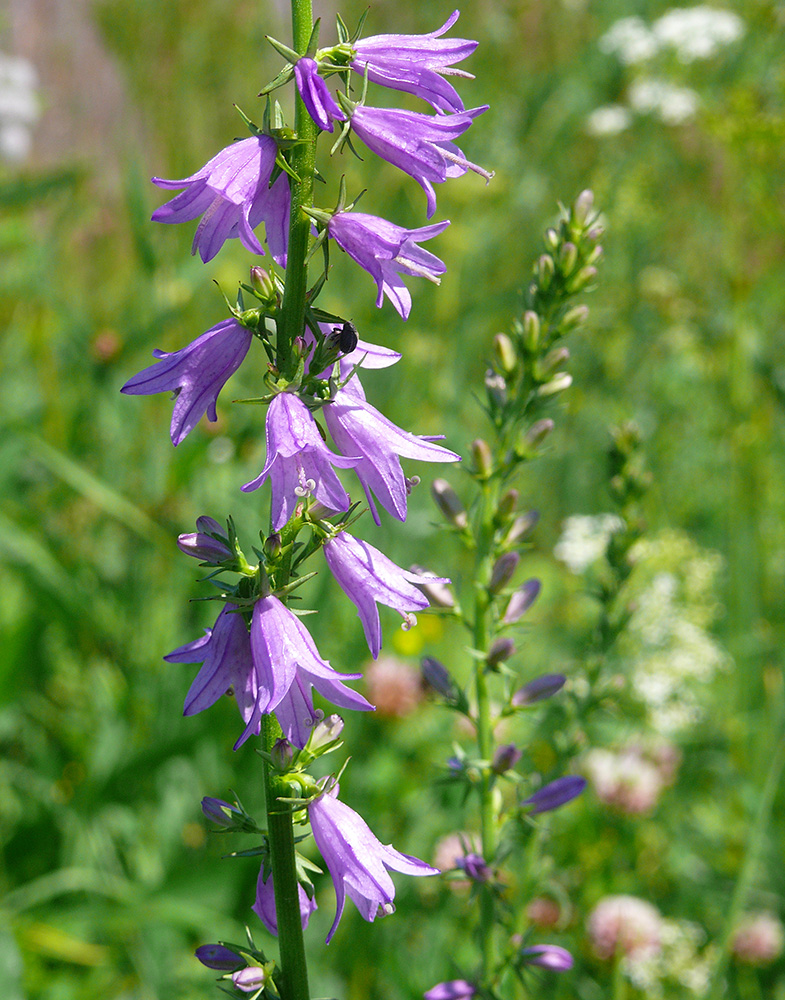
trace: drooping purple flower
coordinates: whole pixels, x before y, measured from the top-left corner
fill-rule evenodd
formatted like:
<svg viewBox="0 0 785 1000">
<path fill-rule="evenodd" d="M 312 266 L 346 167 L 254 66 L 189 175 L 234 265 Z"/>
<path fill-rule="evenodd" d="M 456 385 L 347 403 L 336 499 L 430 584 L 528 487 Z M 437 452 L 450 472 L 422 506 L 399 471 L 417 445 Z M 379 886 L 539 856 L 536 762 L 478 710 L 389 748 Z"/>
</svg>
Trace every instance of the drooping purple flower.
<svg viewBox="0 0 785 1000">
<path fill-rule="evenodd" d="M 471 73 L 453 68 L 453 64 L 467 58 L 477 46 L 477 42 L 460 38 L 446 39 L 439 38 L 458 20 L 459 13 L 457 9 L 441 27 L 432 32 L 420 35 L 386 34 L 359 39 L 354 45 L 354 57 L 350 67 L 360 75 L 367 74 L 369 80 L 383 86 L 413 94 L 425 100 L 438 110 L 446 112 L 463 111 L 464 106 L 457 92 L 440 74 L 456 75 L 471 78 Z"/>
<path fill-rule="evenodd" d="M 359 678 L 361 674 L 340 674 L 331 667 L 328 661 L 322 659 L 310 634 L 299 618 L 295 615 L 274 595 L 269 595 L 254 604 L 250 640 L 260 695 L 255 712 L 248 721 L 247 733 L 251 730 L 258 732 L 262 712 L 274 711 L 286 738 L 299 747 L 304 747 L 312 729 L 321 716 L 314 711 L 311 692 L 313 686 L 326 699 L 341 708 L 364 711 L 373 710 L 373 706 L 361 695 L 346 686 L 344 681 Z"/>
<path fill-rule="evenodd" d="M 549 944 L 529 946 L 521 950 L 520 956 L 524 964 L 538 966 L 556 972 L 568 971 L 573 965 L 573 959 L 570 953 L 562 947 Z"/>
<path fill-rule="evenodd" d="M 363 819 L 354 811 L 337 799 L 338 785 L 334 783 L 309 804 L 308 811 L 314 839 L 326 863 L 334 884 L 336 895 L 336 916 L 326 939 L 329 944 L 343 913 L 347 892 L 365 920 L 372 922 L 378 914 L 385 915 L 394 912 L 395 888 L 387 869 L 417 876 L 438 874 L 438 870 L 418 859 L 398 852 L 390 845 L 383 845 L 374 835 Z"/>
<path fill-rule="evenodd" d="M 278 531 L 290 518 L 297 504 L 305 497 L 312 495 L 327 508 L 336 511 L 348 510 L 350 499 L 332 467 L 351 468 L 359 461 L 359 457 L 345 457 L 333 453 L 323 441 L 316 423 L 306 405 L 292 393 L 284 392 L 275 396 L 269 406 L 266 421 L 266 461 L 260 476 L 241 487 L 246 492 L 255 490 L 270 477 L 272 497 L 271 506 L 273 531 Z"/>
<path fill-rule="evenodd" d="M 264 692 L 260 693 L 252 652 L 249 633 L 242 615 L 237 613 L 234 605 L 227 603 L 220 613 L 212 629 L 207 629 L 205 636 L 176 649 L 164 657 L 167 662 L 186 663 L 203 663 L 186 696 L 183 715 L 193 715 L 211 706 L 225 693 L 233 691 L 242 718 L 250 727 L 251 721 L 260 718 L 259 699 L 264 697 Z M 235 748 L 251 735 L 251 728 L 247 727 Z"/>
<path fill-rule="evenodd" d="M 127 394 L 150 394 L 171 391 L 176 395 L 170 430 L 172 442 L 176 446 L 188 435 L 205 413 L 212 422 L 217 421 L 216 404 L 219 393 L 232 374 L 237 370 L 247 354 L 253 335 L 235 319 L 231 318 L 218 323 L 184 348 L 176 352 L 169 353 L 157 350 L 152 351 L 158 362 L 143 370 L 126 382 L 120 391 Z"/>
<path fill-rule="evenodd" d="M 407 484 L 399 457 L 430 462 L 460 462 L 460 456 L 434 443 L 432 438 L 415 436 L 398 427 L 367 402 L 359 380 L 355 375 L 345 386 L 337 391 L 332 402 L 324 408 L 325 422 L 337 446 L 344 454 L 361 456 L 354 469 L 364 489 L 371 513 L 377 525 L 381 523 L 373 495 L 391 515 L 404 522 L 407 514 Z"/>
<path fill-rule="evenodd" d="M 285 252 L 285 247 L 273 246 L 276 240 L 270 240 L 271 232 L 281 229 L 281 216 L 289 216 L 289 190 L 287 181 L 273 192 L 268 186 L 277 154 L 276 141 L 268 136 L 253 136 L 223 149 L 195 174 L 180 180 L 152 179 L 157 186 L 167 189 L 186 189 L 152 213 L 153 222 L 172 223 L 189 221 L 202 216 L 194 237 L 191 253 L 199 252 L 205 264 L 216 255 L 227 239 L 238 237 L 245 248 L 252 253 L 264 254 L 264 249 L 253 231 L 264 219 L 274 259 Z"/>
<path fill-rule="evenodd" d="M 198 559 L 211 565 L 217 565 L 232 558 L 235 554 L 229 549 L 225 529 L 214 519 L 207 516 L 200 516 L 196 522 L 197 532 L 178 535 L 177 545 L 183 553 Z"/>
<path fill-rule="evenodd" d="M 530 814 L 536 814 L 556 809 L 572 800 L 582 793 L 586 786 L 587 782 L 585 778 L 579 776 L 569 775 L 557 779 L 547 784 L 521 803 L 522 806 L 528 806 Z"/>
<path fill-rule="evenodd" d="M 475 986 L 466 980 L 453 980 L 439 983 L 424 994 L 424 1000 L 472 1000 L 477 994 L 477 990 Z"/>
<path fill-rule="evenodd" d="M 429 607 L 428 600 L 414 584 L 424 579 L 418 574 L 403 570 L 377 549 L 343 531 L 326 542 L 323 547 L 325 559 L 333 575 L 347 596 L 357 607 L 371 653 L 376 659 L 381 648 L 382 634 L 377 602 L 387 605 L 402 614 L 405 627 L 414 624 L 412 612 Z M 450 582 L 439 577 L 439 582 Z"/>
<path fill-rule="evenodd" d="M 381 218 L 362 213 L 344 211 L 334 214 L 327 226 L 329 234 L 348 255 L 375 279 L 378 290 L 376 305 L 380 308 L 385 294 L 403 319 L 407 319 L 411 308 L 411 296 L 399 275 L 405 274 L 423 277 L 436 284 L 440 283 L 440 275 L 447 271 L 443 261 L 417 245 L 443 232 L 450 223 L 446 221 L 416 229 L 406 229 Z"/>
<path fill-rule="evenodd" d="M 461 176 L 471 170 L 490 180 L 493 174 L 467 160 L 454 141 L 470 127 L 473 119 L 487 110 L 488 105 L 450 115 L 430 115 L 398 109 L 381 109 L 358 105 L 351 116 L 352 130 L 374 153 L 411 176 L 421 185 L 427 195 L 427 217 L 432 218 L 436 208 L 436 197 L 433 184 Z"/>
<path fill-rule="evenodd" d="M 264 881 L 264 866 L 261 867 L 257 882 L 256 899 L 252 908 L 270 933 L 277 936 L 278 930 L 272 872 Z M 302 885 L 298 883 L 298 894 L 303 931 L 307 928 L 311 914 L 318 908 L 315 899 L 309 898 Z"/>
<path fill-rule="evenodd" d="M 330 92 L 326 82 L 318 73 L 318 63 L 312 58 L 306 56 L 301 58 L 294 64 L 294 74 L 297 88 L 310 116 L 323 131 L 334 132 L 333 120 L 344 121 L 346 117 Z"/>
<path fill-rule="evenodd" d="M 203 945 L 196 949 L 195 956 L 202 964 L 211 969 L 223 971 L 233 971 L 245 961 L 241 956 L 225 946 L 218 943 Z"/>
</svg>

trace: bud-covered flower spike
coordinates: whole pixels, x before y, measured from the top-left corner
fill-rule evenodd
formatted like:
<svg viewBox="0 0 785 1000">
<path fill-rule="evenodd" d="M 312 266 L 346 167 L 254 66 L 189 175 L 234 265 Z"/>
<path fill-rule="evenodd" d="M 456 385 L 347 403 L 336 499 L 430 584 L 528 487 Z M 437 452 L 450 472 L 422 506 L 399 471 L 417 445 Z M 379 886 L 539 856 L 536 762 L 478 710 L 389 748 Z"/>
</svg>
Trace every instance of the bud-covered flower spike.
<svg viewBox="0 0 785 1000">
<path fill-rule="evenodd" d="M 286 247 L 274 239 L 274 234 L 285 232 L 290 208 L 289 184 L 285 175 L 279 176 L 272 188 L 268 187 L 278 150 L 275 140 L 268 135 L 255 135 L 225 148 L 195 174 L 181 180 L 152 179 L 157 186 L 170 189 L 186 189 L 153 213 L 152 220 L 164 223 L 178 223 L 204 216 L 197 228 L 192 247 L 193 255 L 198 251 L 206 264 L 218 253 L 226 239 L 238 237 L 245 248 L 251 253 L 264 254 L 264 249 L 253 231 L 264 219 L 272 256 L 281 266 L 285 266 Z"/>
<path fill-rule="evenodd" d="M 536 814 L 556 809 L 569 802 L 582 793 L 586 786 L 587 782 L 585 778 L 578 776 L 564 776 L 544 786 L 520 804 L 524 807 L 528 807 L 531 814 Z"/>
<path fill-rule="evenodd" d="M 170 391 L 176 393 L 170 431 L 172 442 L 176 447 L 192 431 L 204 414 L 213 422 L 217 420 L 216 405 L 218 395 L 226 382 L 242 363 L 251 344 L 252 333 L 231 317 L 218 323 L 184 348 L 176 352 L 168 353 L 157 349 L 152 352 L 159 362 L 146 368 L 126 382 L 121 391 L 127 394 L 152 394 Z"/>
<path fill-rule="evenodd" d="M 471 40 L 456 38 L 441 38 L 457 21 L 460 13 L 456 10 L 441 27 L 430 33 L 419 35 L 389 34 L 367 37 L 356 42 L 353 47 L 352 69 L 372 82 L 393 89 L 410 93 L 428 102 L 437 110 L 443 112 L 463 112 L 464 106 L 457 92 L 440 74 L 472 77 L 465 71 L 449 67 L 472 54 L 478 43 Z"/>
</svg>

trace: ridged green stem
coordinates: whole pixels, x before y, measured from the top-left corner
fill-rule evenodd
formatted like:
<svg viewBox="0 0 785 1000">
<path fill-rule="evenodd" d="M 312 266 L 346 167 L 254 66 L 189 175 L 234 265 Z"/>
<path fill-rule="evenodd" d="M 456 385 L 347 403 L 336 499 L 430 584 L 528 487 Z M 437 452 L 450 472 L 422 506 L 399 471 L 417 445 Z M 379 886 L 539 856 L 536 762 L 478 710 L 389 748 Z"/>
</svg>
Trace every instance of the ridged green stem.
<svg viewBox="0 0 785 1000">
<path fill-rule="evenodd" d="M 308 272 L 305 262 L 310 242 L 311 221 L 301 208 L 312 207 L 318 127 L 309 116 L 300 95 L 295 92 L 295 130 L 300 141 L 291 150 L 290 165 L 299 178 L 299 182 L 293 180 L 291 186 L 291 210 L 285 287 L 280 319 L 277 331 L 277 365 L 284 375 L 292 375 L 296 366 L 291 352 L 295 338 L 303 334 L 305 305 L 308 280 Z M 292 0 L 293 49 L 302 54 L 306 52 L 313 26 L 312 0 Z"/>
</svg>

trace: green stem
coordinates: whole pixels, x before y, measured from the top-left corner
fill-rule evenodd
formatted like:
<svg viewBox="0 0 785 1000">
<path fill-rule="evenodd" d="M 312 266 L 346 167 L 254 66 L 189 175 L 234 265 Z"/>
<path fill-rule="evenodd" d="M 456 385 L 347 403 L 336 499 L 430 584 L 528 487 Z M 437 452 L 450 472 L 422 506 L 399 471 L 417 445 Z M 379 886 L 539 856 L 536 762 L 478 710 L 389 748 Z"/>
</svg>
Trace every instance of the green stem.
<svg viewBox="0 0 785 1000">
<path fill-rule="evenodd" d="M 296 338 L 303 335 L 308 272 L 305 262 L 310 242 L 311 220 L 301 209 L 313 206 L 313 198 L 316 146 L 319 129 L 308 114 L 300 95 L 295 92 L 295 130 L 300 141 L 291 150 L 291 166 L 300 181 L 293 181 L 291 187 L 291 210 L 285 288 L 277 332 L 277 364 L 283 375 L 292 376 L 297 364 L 292 355 L 292 346 Z M 302 54 L 306 52 L 313 26 L 312 0 L 292 0 L 293 48 Z"/>
<path fill-rule="evenodd" d="M 473 645 L 475 650 L 486 652 L 489 644 L 488 631 L 489 596 L 485 586 L 489 576 L 491 548 L 493 539 L 492 510 L 493 512 L 492 493 L 488 483 L 484 483 L 477 537 L 476 593 L 474 615 Z M 490 761 L 493 755 L 493 737 L 490 700 L 484 660 L 474 660 L 477 707 L 477 735 L 479 758 Z M 484 885 L 480 895 L 480 923 L 484 976 L 486 980 L 493 975 L 496 963 L 495 936 L 495 907 L 492 887 Z M 483 855 L 487 863 L 491 863 L 496 853 L 496 821 L 493 803 L 493 792 L 490 774 L 484 774 L 480 783 L 480 818 Z"/>
<path fill-rule="evenodd" d="M 309 1000 L 309 990 L 306 959 L 299 901 L 299 891 L 295 863 L 295 847 L 292 814 L 287 804 L 278 804 L 278 797 L 290 795 L 288 787 L 273 771 L 271 765 L 264 763 L 264 779 L 269 841 L 278 931 L 280 962 L 280 974 L 276 982 L 282 1000 Z M 263 746 L 268 753 L 282 733 L 274 715 L 265 715 L 263 719 Z"/>
</svg>

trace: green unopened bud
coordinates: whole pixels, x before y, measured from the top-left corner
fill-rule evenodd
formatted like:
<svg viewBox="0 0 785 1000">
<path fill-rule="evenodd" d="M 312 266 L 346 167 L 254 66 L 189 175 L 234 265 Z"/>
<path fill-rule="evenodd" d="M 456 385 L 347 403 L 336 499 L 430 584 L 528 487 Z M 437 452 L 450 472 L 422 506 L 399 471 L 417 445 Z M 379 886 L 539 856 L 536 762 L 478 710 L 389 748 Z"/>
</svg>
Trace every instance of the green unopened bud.
<svg viewBox="0 0 785 1000">
<path fill-rule="evenodd" d="M 510 659 L 515 653 L 515 646 L 513 640 L 508 637 L 498 637 L 492 644 L 487 654 L 486 661 L 488 667 L 493 668 Z"/>
<path fill-rule="evenodd" d="M 512 374 L 515 370 L 517 366 L 517 358 L 513 343 L 508 335 L 504 333 L 498 333 L 494 339 L 494 349 L 497 361 L 502 372 L 508 375 Z"/>
<path fill-rule="evenodd" d="M 488 586 L 488 590 L 491 595 L 497 595 L 509 583 L 518 565 L 520 558 L 517 552 L 507 552 L 498 558 L 492 569 L 491 578 Z"/>
<path fill-rule="evenodd" d="M 552 372 L 569 359 L 570 355 L 569 349 L 565 346 L 561 346 L 551 350 L 542 360 L 537 367 L 539 379 L 543 381 L 549 378 Z"/>
<path fill-rule="evenodd" d="M 549 251 L 553 252 L 557 250 L 560 241 L 558 232 L 554 228 L 549 228 L 544 235 L 544 242 Z"/>
<path fill-rule="evenodd" d="M 486 441 L 482 439 L 476 439 L 471 446 L 471 450 L 474 461 L 474 466 L 476 474 L 483 479 L 489 478 L 493 471 L 493 460 L 490 448 Z"/>
<path fill-rule="evenodd" d="M 553 378 L 539 387 L 537 391 L 537 396 L 544 397 L 554 395 L 569 388 L 572 383 L 572 377 L 569 373 L 561 372 L 553 376 Z"/>
<path fill-rule="evenodd" d="M 521 440 L 528 453 L 535 453 L 555 427 L 554 421 L 548 417 L 537 421 L 526 431 Z"/>
<path fill-rule="evenodd" d="M 576 245 L 572 242 L 568 241 L 563 244 L 559 256 L 559 261 L 562 272 L 566 275 L 571 274 L 576 266 L 578 258 L 578 253 Z"/>
<path fill-rule="evenodd" d="M 502 375 L 490 369 L 486 371 L 485 380 L 485 385 L 489 400 L 493 409 L 499 409 L 503 408 L 507 401 L 507 388 L 505 379 Z"/>
<path fill-rule="evenodd" d="M 293 746 L 286 738 L 282 737 L 275 741 L 270 753 L 271 761 L 277 771 L 284 773 L 288 770 L 292 762 L 294 754 Z"/>
<path fill-rule="evenodd" d="M 538 348 L 540 337 L 540 320 L 538 314 L 531 310 L 527 310 L 523 316 L 523 340 L 524 346 L 528 352 L 532 354 L 536 352 Z"/>
<path fill-rule="evenodd" d="M 539 514 L 537 510 L 532 510 L 516 518 L 508 531 L 502 540 L 502 544 L 508 547 L 519 543 L 525 540 L 533 530 L 539 520 Z M 552 420 L 550 425 L 553 426 Z"/>
<path fill-rule="evenodd" d="M 274 560 L 280 556 L 282 549 L 282 541 L 280 533 L 277 532 L 273 533 L 265 539 L 264 548 L 265 553 L 269 559 Z"/>
<path fill-rule="evenodd" d="M 431 486 L 431 494 L 437 506 L 446 519 L 456 528 L 463 529 L 467 527 L 467 516 L 465 508 L 451 485 L 445 479 L 435 479 Z"/>
<path fill-rule="evenodd" d="M 497 521 L 503 523 L 513 514 L 517 507 L 520 497 L 519 491 L 514 488 L 509 488 L 501 497 L 498 502 L 496 515 Z"/>
<path fill-rule="evenodd" d="M 602 257 L 604 250 L 601 245 L 596 245 L 587 256 L 585 263 L 589 265 L 596 263 Z"/>
<path fill-rule="evenodd" d="M 595 279 L 598 270 L 593 265 L 589 265 L 582 268 L 567 281 L 566 286 L 566 290 L 570 293 L 578 292 L 586 288 Z"/>
<path fill-rule="evenodd" d="M 553 257 L 547 254 L 543 254 L 539 258 L 535 268 L 535 272 L 541 291 L 546 291 L 549 287 L 552 281 L 555 271 L 555 266 Z"/>
<path fill-rule="evenodd" d="M 586 189 L 580 193 L 575 202 L 572 209 L 572 220 L 575 226 L 582 228 L 586 223 L 592 211 L 594 200 L 594 196 L 592 190 Z"/>
<path fill-rule="evenodd" d="M 276 290 L 274 281 L 268 271 L 262 267 L 257 265 L 250 268 L 250 283 L 264 301 L 273 302 L 276 298 Z"/>
<path fill-rule="evenodd" d="M 579 305 L 567 311 L 559 324 L 561 333 L 566 333 L 583 324 L 586 320 L 589 314 L 589 308 L 585 305 Z"/>
</svg>

